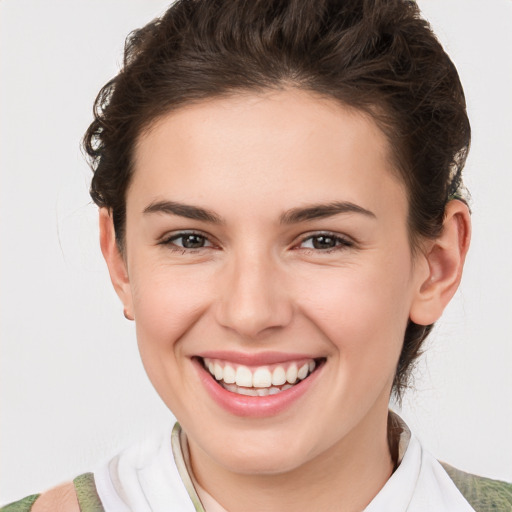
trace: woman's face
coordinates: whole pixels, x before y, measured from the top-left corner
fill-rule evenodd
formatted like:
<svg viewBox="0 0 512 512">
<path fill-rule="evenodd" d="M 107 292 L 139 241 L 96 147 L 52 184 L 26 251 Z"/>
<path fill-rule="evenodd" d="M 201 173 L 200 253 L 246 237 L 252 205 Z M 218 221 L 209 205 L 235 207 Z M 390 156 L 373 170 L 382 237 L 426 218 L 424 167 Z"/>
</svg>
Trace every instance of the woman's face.
<svg viewBox="0 0 512 512">
<path fill-rule="evenodd" d="M 187 432 L 194 457 L 242 473 L 273 473 L 292 470 L 328 453 L 353 449 L 376 437 L 383 440 L 390 391 L 411 307 L 425 273 L 425 265 L 413 259 L 408 241 L 406 191 L 391 169 L 390 151 L 385 137 L 369 117 L 303 91 L 287 90 L 256 95 L 240 95 L 203 102 L 164 116 L 140 138 L 136 151 L 134 177 L 127 193 L 126 248 L 126 282 L 121 294 L 130 313 L 134 315 L 142 360 L 156 390 Z"/>
</svg>

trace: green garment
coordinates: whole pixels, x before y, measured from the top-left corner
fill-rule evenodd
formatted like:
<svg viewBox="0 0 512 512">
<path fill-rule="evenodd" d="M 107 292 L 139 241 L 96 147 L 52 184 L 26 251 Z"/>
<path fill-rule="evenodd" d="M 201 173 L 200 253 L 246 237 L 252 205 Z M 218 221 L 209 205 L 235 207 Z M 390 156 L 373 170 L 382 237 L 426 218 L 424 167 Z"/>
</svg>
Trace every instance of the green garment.
<svg viewBox="0 0 512 512">
<path fill-rule="evenodd" d="M 476 512 L 512 512 L 512 484 L 500 481 L 469 474 L 448 465 L 442 462 L 443 467 L 461 493 L 470 504 L 474 508 Z"/>
<path fill-rule="evenodd" d="M 73 481 L 81 512 L 105 512 L 96 489 L 93 473 L 86 473 L 77 477 Z M 32 506 L 39 496 L 39 494 L 35 494 L 27 497 L 19 501 L 12 503 L 0 508 L 0 512 L 30 512 Z"/>
<path fill-rule="evenodd" d="M 457 487 L 476 512 L 512 512 L 512 484 L 505 482 L 490 479 L 466 473 L 443 463 L 444 468 Z M 105 512 L 97 493 L 93 473 L 86 473 L 74 479 L 75 488 L 81 512 Z M 0 512 L 30 512 L 32 506 L 39 495 L 35 494 L 0 508 Z"/>
<path fill-rule="evenodd" d="M 39 496 L 39 494 L 35 494 L 26 497 L 19 501 L 9 504 L 5 506 L 0 509 L 1 512 L 29 512 L 33 504 Z"/>
</svg>

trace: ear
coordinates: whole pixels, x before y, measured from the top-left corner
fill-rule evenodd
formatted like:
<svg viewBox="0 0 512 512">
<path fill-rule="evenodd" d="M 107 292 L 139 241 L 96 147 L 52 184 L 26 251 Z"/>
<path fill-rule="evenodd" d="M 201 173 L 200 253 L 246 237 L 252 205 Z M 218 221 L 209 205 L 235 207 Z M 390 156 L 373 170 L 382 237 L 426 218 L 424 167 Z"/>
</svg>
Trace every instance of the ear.
<svg viewBox="0 0 512 512">
<path fill-rule="evenodd" d="M 124 314 L 127 319 L 134 321 L 132 296 L 125 258 L 121 252 L 116 241 L 115 232 L 111 212 L 106 208 L 100 208 L 99 217 L 100 239 L 100 244 L 103 256 L 107 264 L 112 284 L 116 292 L 124 306 Z"/>
<path fill-rule="evenodd" d="M 469 247 L 471 228 L 470 213 L 467 205 L 460 200 L 452 200 L 447 204 L 442 231 L 439 237 L 429 243 L 424 254 L 419 257 L 424 259 L 428 265 L 421 265 L 421 268 L 428 269 L 420 276 L 415 296 L 411 307 L 410 318 L 413 322 L 422 325 L 429 325 L 437 321 L 459 286 L 466 255 Z"/>
</svg>

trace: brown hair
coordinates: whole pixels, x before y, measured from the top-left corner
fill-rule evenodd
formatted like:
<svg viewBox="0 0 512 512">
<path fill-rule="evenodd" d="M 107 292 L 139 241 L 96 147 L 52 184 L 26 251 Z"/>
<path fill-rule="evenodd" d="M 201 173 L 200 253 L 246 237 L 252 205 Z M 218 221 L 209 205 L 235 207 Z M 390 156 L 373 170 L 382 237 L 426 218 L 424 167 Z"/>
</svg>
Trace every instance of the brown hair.
<svg viewBox="0 0 512 512">
<path fill-rule="evenodd" d="M 94 119 L 84 136 L 84 146 L 94 171 L 90 193 L 96 204 L 111 211 L 119 247 L 123 251 L 125 226 L 125 197 L 132 173 L 133 153 L 138 136 L 159 117 L 192 102 L 237 92 L 293 87 L 323 95 L 368 113 L 374 118 L 389 140 L 397 172 L 407 187 L 409 203 L 409 230 L 413 250 L 420 237 L 435 238 L 441 230 L 446 204 L 459 185 L 470 139 L 470 127 L 466 113 L 464 95 L 456 69 L 421 14 L 415 2 L 406 0 L 179 0 L 163 15 L 127 37 L 122 71 L 102 88 L 95 102 Z M 422 343 L 432 328 L 409 322 L 393 386 L 395 394 L 400 397 Z"/>
</svg>

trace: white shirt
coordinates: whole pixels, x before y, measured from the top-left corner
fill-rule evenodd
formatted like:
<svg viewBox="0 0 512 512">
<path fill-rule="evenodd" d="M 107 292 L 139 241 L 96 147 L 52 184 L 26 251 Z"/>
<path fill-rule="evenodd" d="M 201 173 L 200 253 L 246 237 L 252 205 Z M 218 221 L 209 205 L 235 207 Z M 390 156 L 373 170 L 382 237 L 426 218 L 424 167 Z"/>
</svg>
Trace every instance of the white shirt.
<svg viewBox="0 0 512 512">
<path fill-rule="evenodd" d="M 201 488 L 187 469 L 188 451 L 185 437 L 177 423 L 173 430 L 144 441 L 125 450 L 94 472 L 97 491 L 106 512 L 227 512 L 205 490 Z M 401 422 L 403 429 L 400 439 L 399 455 L 400 465 L 381 490 L 363 512 L 474 512 L 441 465 L 430 453 L 423 448 L 417 438 L 411 434 L 405 423 Z"/>
</svg>

